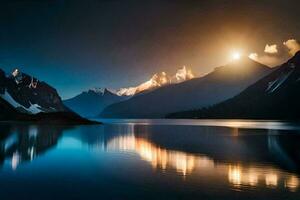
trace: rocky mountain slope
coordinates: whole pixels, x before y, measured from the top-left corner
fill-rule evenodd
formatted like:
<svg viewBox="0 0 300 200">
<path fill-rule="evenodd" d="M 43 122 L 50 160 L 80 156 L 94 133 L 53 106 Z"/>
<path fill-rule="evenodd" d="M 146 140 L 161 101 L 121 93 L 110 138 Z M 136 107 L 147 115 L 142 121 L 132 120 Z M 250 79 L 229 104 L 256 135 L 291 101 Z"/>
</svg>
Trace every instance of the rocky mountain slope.
<svg viewBox="0 0 300 200">
<path fill-rule="evenodd" d="M 271 68 L 245 57 L 239 60 L 232 62 L 225 66 L 215 68 L 214 71 L 202 77 L 176 84 L 168 85 L 147 93 L 135 96 L 125 101 L 113 104 L 104 109 L 104 111 L 99 115 L 100 117 L 115 118 L 160 118 L 165 116 L 166 114 L 182 110 L 186 110 L 199 108 L 215 104 L 230 98 L 236 95 L 247 87 L 266 75 L 271 72 Z"/>
<path fill-rule="evenodd" d="M 175 75 L 171 76 L 164 72 L 154 74 L 150 79 L 136 86 L 130 87 L 125 87 L 117 89 L 99 88 L 95 88 L 85 91 L 74 97 L 66 100 L 65 99 L 63 103 L 68 107 L 82 116 L 87 117 L 94 117 L 101 113 L 105 107 L 115 103 L 130 99 L 131 97 L 147 93 L 155 90 L 161 87 L 168 85 L 175 84 L 189 80 L 194 78 L 192 71 L 184 66 L 184 67 L 178 69 Z"/>
<path fill-rule="evenodd" d="M 176 118 L 244 118 L 267 119 L 300 119 L 300 51 L 293 57 L 270 74 L 249 87 L 235 97 L 221 103 L 208 108 L 197 110 L 175 113 L 169 115 L 169 117 Z"/>
<path fill-rule="evenodd" d="M 7 120 L 32 121 L 37 122 L 45 122 L 50 123 L 54 122 L 79 123 L 90 123 L 90 121 L 82 118 L 78 115 L 73 112 L 64 105 L 60 97 L 55 89 L 46 83 L 26 74 L 21 72 L 17 69 L 10 74 L 6 74 L 3 70 L 0 69 L 0 121 Z"/>
</svg>

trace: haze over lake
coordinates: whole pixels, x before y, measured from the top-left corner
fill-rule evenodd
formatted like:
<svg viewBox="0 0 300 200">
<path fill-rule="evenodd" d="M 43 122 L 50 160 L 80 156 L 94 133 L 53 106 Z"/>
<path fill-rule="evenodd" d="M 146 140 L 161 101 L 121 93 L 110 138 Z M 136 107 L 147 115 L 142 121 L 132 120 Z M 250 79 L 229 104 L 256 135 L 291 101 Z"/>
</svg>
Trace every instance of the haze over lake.
<svg viewBox="0 0 300 200">
<path fill-rule="evenodd" d="M 300 139 L 300 133 L 299 126 L 292 123 L 277 121 L 225 120 L 107 120 L 104 125 L 77 126 L 62 126 L 32 125 L 24 123 L 11 123 L 1 122 L 0 126 L 1 136 L 0 144 L 1 150 L 0 191 L 2 199 L 102 199 L 197 199 L 201 198 L 208 199 L 212 198 L 233 199 L 266 199 L 266 197 L 274 199 L 300 199 L 299 161 L 300 153 L 298 146 Z"/>
</svg>

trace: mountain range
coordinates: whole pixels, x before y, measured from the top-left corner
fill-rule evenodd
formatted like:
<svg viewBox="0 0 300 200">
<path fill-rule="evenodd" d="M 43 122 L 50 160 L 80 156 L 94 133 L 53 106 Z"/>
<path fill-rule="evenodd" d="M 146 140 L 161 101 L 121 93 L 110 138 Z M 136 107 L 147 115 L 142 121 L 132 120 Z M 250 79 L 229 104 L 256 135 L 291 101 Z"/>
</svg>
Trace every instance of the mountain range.
<svg viewBox="0 0 300 200">
<path fill-rule="evenodd" d="M 64 105 L 60 97 L 55 89 L 46 83 L 35 78 L 31 76 L 21 72 L 16 68 L 11 74 L 7 74 L 2 70 L 0 68 L 0 120 L 20 120 L 25 121 L 46 122 L 57 122 L 80 123 L 89 123 L 90 121 L 82 118 Z"/>
<path fill-rule="evenodd" d="M 120 101 L 130 98 L 130 96 L 124 95 L 119 95 L 116 93 L 105 88 L 94 88 L 87 91 L 85 91 L 78 95 L 70 99 L 68 99 L 63 101 L 64 104 L 75 112 L 79 114 L 84 117 L 93 117 L 97 115 L 107 106 Z"/>
<path fill-rule="evenodd" d="M 134 87 L 116 89 L 94 88 L 82 93 L 73 98 L 63 101 L 55 89 L 46 83 L 16 69 L 11 74 L 7 74 L 0 68 L 0 120 L 14 120 L 44 122 L 93 123 L 81 117 L 92 117 L 97 115 L 104 118 L 161 118 L 166 116 L 170 118 L 246 118 L 269 119 L 298 119 L 300 115 L 299 99 L 300 77 L 300 52 L 298 52 L 285 63 L 275 68 L 271 68 L 246 57 L 231 62 L 224 66 L 218 67 L 204 76 L 195 78 L 191 71 L 184 67 L 173 76 L 169 76 L 164 72 L 153 75 L 151 79 Z"/>
<path fill-rule="evenodd" d="M 94 117 L 98 115 L 102 112 L 104 108 L 112 104 L 130 99 L 130 98 L 153 91 L 158 88 L 168 85 L 180 83 L 190 79 L 194 78 L 192 71 L 184 66 L 182 68 L 178 69 L 175 75 L 171 76 L 164 72 L 157 73 L 153 75 L 150 79 L 136 86 L 130 87 L 126 87 L 118 89 L 100 88 L 93 88 L 83 92 L 76 96 L 72 98 L 62 101 L 68 107 L 82 116 L 87 117 Z"/>
<path fill-rule="evenodd" d="M 209 106 L 223 101 L 236 95 L 261 78 L 270 73 L 272 69 L 247 57 L 244 57 L 239 60 L 233 61 L 227 65 L 215 68 L 212 72 L 204 76 L 179 83 L 165 85 L 149 92 L 134 96 L 126 100 L 107 106 L 99 116 L 105 118 L 161 118 L 170 113 L 182 110 L 189 110 Z"/>
<path fill-rule="evenodd" d="M 300 119 L 300 104 L 299 106 L 300 98 L 300 50 L 294 56 L 271 73 L 250 86 L 239 94 L 228 100 L 210 107 L 201 109 L 175 113 L 168 115 L 171 118 L 242 118 L 265 119 Z"/>
</svg>

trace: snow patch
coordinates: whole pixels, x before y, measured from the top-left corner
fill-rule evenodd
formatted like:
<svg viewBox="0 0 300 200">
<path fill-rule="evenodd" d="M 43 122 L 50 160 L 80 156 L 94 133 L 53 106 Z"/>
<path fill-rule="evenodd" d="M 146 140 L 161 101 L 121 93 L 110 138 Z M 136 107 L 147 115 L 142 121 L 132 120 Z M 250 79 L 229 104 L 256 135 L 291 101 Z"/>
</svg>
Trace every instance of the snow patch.
<svg viewBox="0 0 300 200">
<path fill-rule="evenodd" d="M 23 106 L 14 100 L 9 93 L 5 90 L 5 93 L 0 95 L 2 98 L 14 107 L 16 108 L 21 107 L 25 107 Z"/>
<path fill-rule="evenodd" d="M 89 90 L 98 94 L 102 94 L 103 96 L 105 89 L 106 88 L 98 88 L 94 87 L 96 88 L 92 88 Z"/>
<path fill-rule="evenodd" d="M 287 79 L 292 73 L 295 70 L 291 70 L 285 74 L 281 74 L 275 81 L 269 82 L 268 89 L 267 87 L 266 92 L 271 93 L 273 92 L 281 86 Z"/>
<path fill-rule="evenodd" d="M 40 108 L 42 107 L 37 104 L 30 104 L 32 105 L 28 108 L 27 108 L 15 101 L 11 95 L 7 92 L 7 91 L 6 89 L 4 94 L 0 94 L 0 98 L 1 97 L 7 102 L 15 108 L 22 108 L 24 109 L 32 114 L 36 114 L 42 112 L 42 111 Z"/>
<path fill-rule="evenodd" d="M 25 110 L 27 110 L 32 113 L 34 114 L 38 113 L 43 112 L 40 108 L 42 107 L 37 104 L 31 104 L 31 106 L 30 107 Z"/>
<path fill-rule="evenodd" d="M 22 74 L 19 70 L 20 69 L 15 69 L 12 73 L 13 78 L 14 76 L 15 81 L 17 84 L 21 83 L 23 79 L 23 75 Z"/>
<path fill-rule="evenodd" d="M 99 95 L 102 95 L 102 97 L 105 93 L 105 91 L 108 91 L 114 94 L 118 95 L 116 90 L 112 89 L 104 88 L 100 88 L 94 87 L 96 88 L 92 88 L 84 92 L 87 92 L 85 93 L 92 92 L 93 92 Z"/>
<path fill-rule="evenodd" d="M 119 96 L 131 96 L 135 94 L 137 89 L 137 87 L 131 87 L 127 88 L 121 88 L 118 90 L 117 90 L 116 94 Z"/>
<path fill-rule="evenodd" d="M 174 83 L 178 83 L 194 78 L 194 75 L 191 70 L 186 68 L 186 66 L 183 66 L 183 68 L 177 70 L 177 71 L 174 77 L 171 78 L 171 82 Z"/>
</svg>

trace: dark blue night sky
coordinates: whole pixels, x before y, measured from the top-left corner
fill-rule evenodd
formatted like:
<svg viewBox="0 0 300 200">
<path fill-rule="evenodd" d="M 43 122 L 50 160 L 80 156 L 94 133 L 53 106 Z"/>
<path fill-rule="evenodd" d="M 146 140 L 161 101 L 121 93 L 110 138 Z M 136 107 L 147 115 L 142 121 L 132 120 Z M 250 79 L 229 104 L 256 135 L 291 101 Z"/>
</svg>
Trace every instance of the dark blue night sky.
<svg viewBox="0 0 300 200">
<path fill-rule="evenodd" d="M 23 71 L 49 83 L 57 89 L 63 98 L 70 97 L 90 87 L 124 87 L 137 84 L 147 79 L 154 73 L 162 71 L 173 73 L 183 65 L 190 66 L 196 74 L 206 73 L 214 67 L 227 62 L 229 52 L 235 48 L 241 49 L 246 53 L 254 52 L 262 53 L 266 44 L 281 44 L 287 39 L 300 37 L 300 23 L 298 13 L 299 5 L 298 1 L 263 0 L 258 3 L 249 0 L 228 2 L 224 0 L 200 1 L 179 1 L 175 0 L 149 1 L 33 1 L 1 1 L 0 12 L 0 67 L 9 73 L 16 66 Z"/>
</svg>

